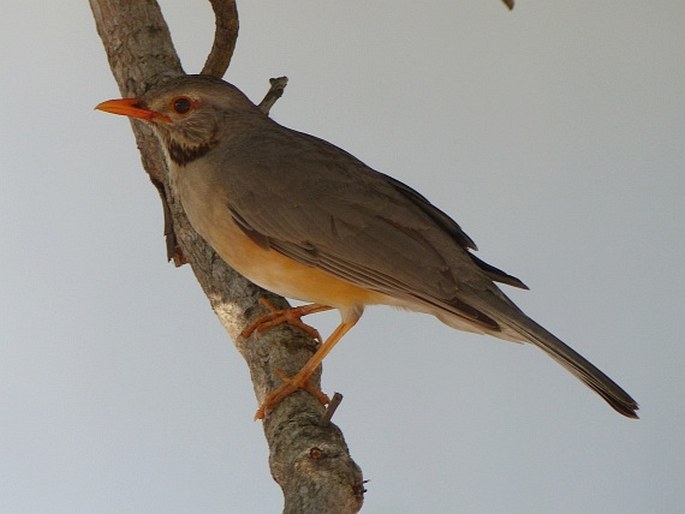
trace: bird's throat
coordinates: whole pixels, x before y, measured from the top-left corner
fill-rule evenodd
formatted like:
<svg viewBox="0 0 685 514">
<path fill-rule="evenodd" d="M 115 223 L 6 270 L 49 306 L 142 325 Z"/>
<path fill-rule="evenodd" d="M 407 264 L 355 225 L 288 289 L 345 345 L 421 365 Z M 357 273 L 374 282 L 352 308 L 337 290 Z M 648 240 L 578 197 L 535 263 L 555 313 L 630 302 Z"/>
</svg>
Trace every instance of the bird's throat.
<svg viewBox="0 0 685 514">
<path fill-rule="evenodd" d="M 183 166 L 203 156 L 211 150 L 217 144 L 217 140 L 213 140 L 209 142 L 194 146 L 187 146 L 172 139 L 168 139 L 166 142 L 166 146 L 169 157 L 176 165 Z"/>
</svg>

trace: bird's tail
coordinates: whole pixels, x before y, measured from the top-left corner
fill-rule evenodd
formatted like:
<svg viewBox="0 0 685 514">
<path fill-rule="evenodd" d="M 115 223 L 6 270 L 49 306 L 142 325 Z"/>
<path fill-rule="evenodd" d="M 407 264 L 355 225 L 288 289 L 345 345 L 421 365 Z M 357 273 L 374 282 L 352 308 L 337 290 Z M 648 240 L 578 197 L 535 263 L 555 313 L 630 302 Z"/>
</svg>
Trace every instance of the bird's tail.
<svg viewBox="0 0 685 514">
<path fill-rule="evenodd" d="M 439 309 L 427 310 L 438 317 L 443 322 L 457 329 L 487 334 L 510 341 L 522 343 L 528 342 L 537 346 L 598 394 L 616 411 L 629 418 L 637 418 L 638 403 L 618 385 L 590 362 L 551 333 L 530 318 L 522 311 L 498 288 L 493 284 L 469 295 L 467 290 L 462 290 L 463 295 L 461 300 L 454 299 L 439 305 Z"/>
<path fill-rule="evenodd" d="M 551 333 L 514 307 L 518 312 L 507 320 L 507 325 L 522 336 L 525 340 L 534 344 L 540 348 L 604 399 L 611 407 L 624 416 L 637 419 L 638 404 L 631 396 L 605 374 L 581 355 L 575 351 Z"/>
</svg>

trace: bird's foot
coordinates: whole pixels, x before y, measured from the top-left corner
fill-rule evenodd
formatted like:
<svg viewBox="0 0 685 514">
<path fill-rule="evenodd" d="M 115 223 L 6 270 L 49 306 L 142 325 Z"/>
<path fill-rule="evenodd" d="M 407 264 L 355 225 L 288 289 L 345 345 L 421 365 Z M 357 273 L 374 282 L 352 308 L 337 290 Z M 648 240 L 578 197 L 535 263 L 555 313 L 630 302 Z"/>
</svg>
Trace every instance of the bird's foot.
<svg viewBox="0 0 685 514">
<path fill-rule="evenodd" d="M 317 304 L 312 304 L 284 309 L 278 309 L 265 298 L 260 298 L 259 303 L 271 311 L 258 318 L 241 332 L 241 337 L 248 338 L 255 331 L 259 332 L 265 329 L 285 323 L 289 324 L 301 329 L 319 343 L 322 341 L 321 337 L 317 329 L 301 321 L 301 317 L 314 313 L 332 309 L 330 307 Z"/>
<path fill-rule="evenodd" d="M 267 413 L 271 411 L 284 399 L 291 394 L 300 389 L 307 391 L 324 405 L 330 402 L 329 397 L 318 387 L 312 384 L 309 380 L 309 373 L 305 373 L 301 372 L 291 377 L 286 376 L 280 369 L 277 373 L 285 381 L 280 387 L 268 395 L 262 403 L 256 413 L 254 419 L 256 420 L 263 419 Z"/>
</svg>

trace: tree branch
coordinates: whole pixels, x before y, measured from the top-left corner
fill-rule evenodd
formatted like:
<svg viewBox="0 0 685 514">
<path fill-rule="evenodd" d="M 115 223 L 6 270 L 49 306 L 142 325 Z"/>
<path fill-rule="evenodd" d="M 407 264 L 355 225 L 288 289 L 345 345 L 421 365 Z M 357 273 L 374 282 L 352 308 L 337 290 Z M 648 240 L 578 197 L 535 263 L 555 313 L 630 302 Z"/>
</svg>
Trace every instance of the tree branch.
<svg viewBox="0 0 685 514">
<path fill-rule="evenodd" d="M 287 85 L 288 81 L 287 77 L 284 76 L 276 78 L 270 78 L 270 89 L 258 106 L 264 113 L 268 115 L 272 106 L 273 106 L 278 99 L 282 97 L 284 90 Z"/>
<path fill-rule="evenodd" d="M 214 40 L 212 48 L 202 70 L 202 74 L 211 75 L 220 78 L 224 75 L 227 70 L 235 48 L 239 27 L 237 7 L 235 0 L 209 0 L 212 6 L 215 16 L 216 23 Z"/>
<path fill-rule="evenodd" d="M 278 308 L 289 305 L 284 299 L 262 290 L 228 267 L 191 227 L 175 192 L 167 179 L 167 170 L 163 153 L 153 133 L 144 123 L 133 121 L 132 126 L 145 169 L 168 203 L 170 218 L 182 257 L 189 262 L 212 307 L 248 364 L 258 402 L 283 381 L 277 371 L 282 370 L 287 374 L 295 374 L 314 352 L 315 342 L 306 334 L 288 325 L 282 325 L 250 337 L 249 343 L 239 336 L 244 327 L 265 311 L 258 301 L 263 295 Z M 306 512 L 355 513 L 362 507 L 364 489 L 361 471 L 350 457 L 341 432 L 333 423 L 322 423 L 323 407 L 307 392 L 297 392 L 284 400 L 262 423 L 270 450 L 271 473 L 283 490 L 286 513 Z M 166 76 L 180 76 L 183 72 L 166 24 L 156 3 L 151 0 L 89 0 L 98 31 L 103 42 L 112 71 L 123 96 L 139 96 Z M 216 72 L 221 66 L 211 64 L 210 68 Z M 230 56 L 215 61 L 228 63 Z M 318 373 L 311 381 L 321 380 Z"/>
</svg>

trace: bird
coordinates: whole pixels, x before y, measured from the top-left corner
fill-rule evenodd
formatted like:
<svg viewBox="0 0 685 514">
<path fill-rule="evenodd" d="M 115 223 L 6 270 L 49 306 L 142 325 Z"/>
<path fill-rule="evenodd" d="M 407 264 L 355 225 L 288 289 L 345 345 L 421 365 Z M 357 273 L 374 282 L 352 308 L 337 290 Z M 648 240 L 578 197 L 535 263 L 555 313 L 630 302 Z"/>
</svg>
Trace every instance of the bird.
<svg viewBox="0 0 685 514">
<path fill-rule="evenodd" d="M 256 418 L 264 418 L 288 395 L 308 385 L 308 379 L 339 340 L 358 322 L 366 306 L 383 305 L 429 314 L 452 328 L 537 346 L 606 401 L 617 412 L 629 418 L 637 418 L 638 404 L 631 396 L 593 364 L 525 314 L 495 283 L 528 289 L 522 281 L 476 257 L 477 246 L 456 221 L 407 184 L 371 168 L 346 151 L 322 139 L 281 125 L 265 114 L 235 86 L 219 78 L 201 75 L 183 75 L 158 84 L 138 98 L 111 99 L 96 105 L 96 109 L 145 121 L 154 129 L 166 156 L 171 181 L 192 226 L 227 264 L 254 283 L 277 294 L 307 303 L 290 312 L 272 314 L 269 323 L 331 309 L 339 310 L 341 321 L 301 370 L 268 395 L 257 412 Z"/>
</svg>

